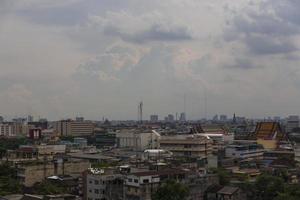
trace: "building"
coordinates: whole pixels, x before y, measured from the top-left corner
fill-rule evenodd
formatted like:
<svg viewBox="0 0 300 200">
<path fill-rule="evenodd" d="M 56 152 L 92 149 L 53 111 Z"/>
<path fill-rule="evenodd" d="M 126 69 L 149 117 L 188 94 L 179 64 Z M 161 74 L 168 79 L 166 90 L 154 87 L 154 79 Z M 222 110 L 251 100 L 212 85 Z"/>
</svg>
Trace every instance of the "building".
<svg viewBox="0 0 300 200">
<path fill-rule="evenodd" d="M 225 147 L 225 155 L 227 158 L 231 158 L 246 159 L 251 158 L 255 159 L 258 158 L 262 159 L 265 151 L 262 145 L 256 144 L 240 144 L 236 145 L 229 145 Z"/>
<path fill-rule="evenodd" d="M 93 139 L 92 144 L 96 146 L 98 148 L 112 147 L 116 146 L 116 133 L 113 133 L 109 132 L 107 133 L 95 133 L 94 140 Z"/>
<path fill-rule="evenodd" d="M 33 122 L 29 122 L 26 124 L 33 126 L 35 128 L 39 128 L 43 130 L 48 128 L 48 121 L 33 121 L 35 122 L 31 121 Z"/>
<path fill-rule="evenodd" d="M 292 115 L 287 118 L 286 127 L 286 132 L 290 133 L 291 132 L 294 130 L 292 129 L 299 128 L 299 116 L 295 115 Z"/>
<path fill-rule="evenodd" d="M 48 160 L 52 160 L 54 156 L 64 154 L 66 153 L 66 145 L 33 145 L 35 146 L 27 145 L 21 145 L 18 149 L 14 150 L 7 150 L 7 153 L 4 159 L 10 162 L 16 163 L 29 161 L 32 160 L 42 160 L 46 159 Z"/>
<path fill-rule="evenodd" d="M 89 121 L 80 121 L 66 120 L 62 120 L 55 123 L 54 128 L 61 136 L 89 136 L 93 135 L 95 126 L 94 123 L 93 123 Z"/>
<path fill-rule="evenodd" d="M 138 172 L 127 175 L 124 184 L 124 194 L 125 194 L 124 198 L 127 200 L 151 200 L 151 196 L 156 192 L 159 186 L 167 180 L 175 180 L 187 186 L 189 190 L 189 195 L 186 199 L 193 200 L 204 200 L 205 193 L 209 186 L 216 184 L 219 182 L 217 175 L 202 174 L 195 170 L 170 169 L 162 169 L 164 170 Z"/>
<path fill-rule="evenodd" d="M 158 115 L 151 115 L 150 118 L 150 122 L 154 123 L 157 122 L 158 122 Z"/>
<path fill-rule="evenodd" d="M 17 132 L 16 127 L 14 124 L 15 123 L 6 123 L 4 124 L 0 124 L 0 135 L 4 137 L 15 137 L 17 136 Z"/>
<path fill-rule="evenodd" d="M 42 130 L 39 128 L 33 128 L 35 129 L 31 129 L 30 128 L 28 137 L 33 140 L 37 140 L 41 139 L 42 135 Z"/>
<path fill-rule="evenodd" d="M 185 157 L 206 158 L 212 153 L 212 140 L 207 137 L 195 134 L 196 135 L 184 135 L 166 136 L 162 136 L 160 140 L 160 148 L 163 149 L 167 150 L 172 152 L 175 157 L 180 157 L 184 156 Z"/>
<path fill-rule="evenodd" d="M 122 148 L 131 148 L 137 150 L 142 151 L 149 148 L 154 149 L 159 148 L 159 144 L 160 134 L 154 131 L 145 132 L 141 132 L 134 130 L 122 130 L 124 131 L 117 132 L 116 135 L 117 143 L 117 147 Z"/>
<path fill-rule="evenodd" d="M 227 115 L 220 115 L 220 121 L 225 122 L 227 121 Z"/>
<path fill-rule="evenodd" d="M 181 180 L 184 179 L 185 175 L 186 172 L 182 170 L 168 169 L 170 170 L 154 171 L 149 171 L 133 173 L 129 175 L 128 174 L 124 183 L 124 187 L 125 199 L 128 200 L 151 200 L 151 195 L 156 191 L 162 181 L 169 179 Z"/>
<path fill-rule="evenodd" d="M 34 120 L 33 116 L 32 115 L 28 115 L 27 118 L 27 122 L 33 122 Z"/>
<path fill-rule="evenodd" d="M 84 174 L 83 181 L 83 189 L 84 187 L 83 194 L 83 199 L 88 200 L 104 199 L 109 200 L 118 200 L 123 199 L 123 186 L 124 176 L 114 169 L 110 169 L 109 168 L 105 169 L 91 169 L 87 170 Z"/>
<path fill-rule="evenodd" d="M 74 144 L 76 144 L 79 148 L 83 148 L 88 146 L 88 144 L 87 139 L 78 137 L 74 138 Z"/>
<path fill-rule="evenodd" d="M 78 176 L 76 177 L 81 176 L 82 173 L 89 168 L 90 168 L 90 162 L 83 160 L 73 160 L 65 161 L 62 159 L 57 159 L 59 160 L 47 161 L 36 161 L 17 164 L 17 175 L 21 182 L 25 187 L 31 187 L 36 183 L 41 182 L 45 179 L 51 176 L 67 175 Z"/>
<path fill-rule="evenodd" d="M 170 114 L 167 114 L 169 115 L 165 117 L 165 121 L 168 122 L 174 122 L 175 118 L 174 119 L 174 115 Z"/>
<path fill-rule="evenodd" d="M 183 112 L 180 114 L 179 121 L 184 122 L 186 121 L 186 114 L 187 113 Z"/>
<path fill-rule="evenodd" d="M 279 123 L 277 122 L 261 122 L 257 123 L 255 131 L 255 136 L 258 144 L 262 144 L 264 148 L 269 150 L 278 148 L 283 141 L 287 141 L 287 137 L 285 133 L 283 132 Z"/>
</svg>

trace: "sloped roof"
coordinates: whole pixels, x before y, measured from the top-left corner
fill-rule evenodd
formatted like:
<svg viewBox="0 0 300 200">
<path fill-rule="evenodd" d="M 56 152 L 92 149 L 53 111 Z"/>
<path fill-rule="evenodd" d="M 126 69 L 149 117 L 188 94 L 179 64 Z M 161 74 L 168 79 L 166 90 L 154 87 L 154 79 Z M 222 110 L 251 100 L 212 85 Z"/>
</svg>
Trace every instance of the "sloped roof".
<svg viewBox="0 0 300 200">
<path fill-rule="evenodd" d="M 270 139 L 282 140 L 287 138 L 281 129 L 280 124 L 277 122 L 258 122 L 256 126 L 255 135 L 257 139 Z"/>
</svg>

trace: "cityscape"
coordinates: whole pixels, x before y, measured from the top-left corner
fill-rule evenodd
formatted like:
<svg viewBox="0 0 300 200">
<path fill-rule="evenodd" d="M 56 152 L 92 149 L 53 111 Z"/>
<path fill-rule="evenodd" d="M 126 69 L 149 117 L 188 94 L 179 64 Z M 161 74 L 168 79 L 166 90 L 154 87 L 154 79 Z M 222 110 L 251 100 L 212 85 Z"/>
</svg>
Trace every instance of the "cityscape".
<svg viewBox="0 0 300 200">
<path fill-rule="evenodd" d="M 126 0 L 0 0 L 0 200 L 300 200 L 300 41 L 300 1 L 291 0 Z"/>
</svg>

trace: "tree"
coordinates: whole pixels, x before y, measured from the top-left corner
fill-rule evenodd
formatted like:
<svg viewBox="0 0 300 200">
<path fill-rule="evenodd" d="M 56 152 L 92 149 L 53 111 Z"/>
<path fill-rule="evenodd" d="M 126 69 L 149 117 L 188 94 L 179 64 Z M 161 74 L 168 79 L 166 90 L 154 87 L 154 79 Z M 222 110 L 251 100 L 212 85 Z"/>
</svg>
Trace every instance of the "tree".
<svg viewBox="0 0 300 200">
<path fill-rule="evenodd" d="M 285 187 L 284 192 L 279 194 L 274 200 L 296 200 L 300 199 L 300 186 L 299 184 L 289 185 L 287 184 Z"/>
<path fill-rule="evenodd" d="M 222 168 L 212 168 L 211 170 L 212 172 L 217 174 L 219 179 L 219 184 L 223 186 L 228 185 L 230 182 L 230 175 L 228 171 Z"/>
<path fill-rule="evenodd" d="M 11 167 L 8 163 L 4 163 L 0 165 L 0 195 L 2 196 L 17 193 L 21 192 L 21 188 L 22 189 L 20 184 L 16 177 L 16 175 L 17 173 L 15 169 Z"/>
<path fill-rule="evenodd" d="M 188 188 L 184 185 L 173 180 L 169 180 L 163 184 L 158 188 L 157 192 L 152 195 L 152 200 L 185 200 L 187 197 L 189 193 Z"/>
<path fill-rule="evenodd" d="M 51 181 L 45 180 L 43 182 L 35 184 L 33 190 L 35 191 L 33 192 L 40 195 L 55 194 L 60 194 L 67 193 L 67 191 L 65 187 L 63 185 L 59 184 L 52 183 Z"/>
<path fill-rule="evenodd" d="M 283 179 L 279 177 L 275 177 L 270 175 L 262 175 L 258 177 L 255 183 L 255 188 L 256 198 L 254 199 L 261 200 L 272 200 L 278 196 L 279 194 L 284 192 L 284 184 Z"/>
</svg>

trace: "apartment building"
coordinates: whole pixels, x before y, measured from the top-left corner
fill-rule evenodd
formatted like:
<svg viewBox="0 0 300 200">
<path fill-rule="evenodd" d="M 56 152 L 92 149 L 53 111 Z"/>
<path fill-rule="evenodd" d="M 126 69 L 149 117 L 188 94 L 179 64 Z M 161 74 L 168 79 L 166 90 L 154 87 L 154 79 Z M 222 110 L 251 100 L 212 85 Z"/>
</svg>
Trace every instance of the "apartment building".
<svg viewBox="0 0 300 200">
<path fill-rule="evenodd" d="M 154 131 L 143 132 L 139 132 L 139 131 L 134 129 L 132 130 L 123 130 L 119 132 L 116 133 L 116 137 L 117 145 L 120 148 L 131 148 L 137 150 L 143 151 L 143 150 L 151 148 L 151 149 L 155 149 L 159 148 L 159 146 L 160 134 Z"/>
<path fill-rule="evenodd" d="M 171 151 L 175 157 L 180 157 L 184 156 L 186 157 L 203 158 L 207 158 L 212 152 L 212 140 L 208 137 L 195 134 L 196 135 L 184 135 L 166 136 L 162 136 L 160 140 L 160 148 L 166 150 Z"/>
<path fill-rule="evenodd" d="M 95 169 L 90 169 L 85 172 L 84 175 L 83 179 L 84 191 L 83 199 L 88 200 L 100 200 L 104 199 L 111 200 L 116 200 L 123 199 L 123 187 L 124 175 L 121 174 L 114 169 L 110 169 L 106 168 L 108 169 L 103 169 L 99 170 Z"/>
<path fill-rule="evenodd" d="M 59 135 L 64 136 L 89 136 L 93 135 L 95 126 L 93 122 L 89 121 L 82 121 L 66 120 L 63 120 L 55 122 L 54 127 L 55 131 L 57 131 Z"/>
<path fill-rule="evenodd" d="M 128 174 L 124 183 L 124 187 L 125 199 L 128 200 L 151 200 L 151 195 L 157 191 L 157 189 L 162 181 L 169 179 L 181 180 L 184 179 L 185 175 L 186 172 L 182 170 L 168 169 L 170 170 L 156 171 L 149 171 L 133 173 L 129 175 Z"/>
<path fill-rule="evenodd" d="M 225 156 L 229 158 L 247 159 L 250 158 L 258 158 L 262 159 L 264 154 L 265 150 L 262 145 L 258 144 L 239 144 L 235 145 L 230 145 L 226 146 L 225 151 Z"/>
</svg>

